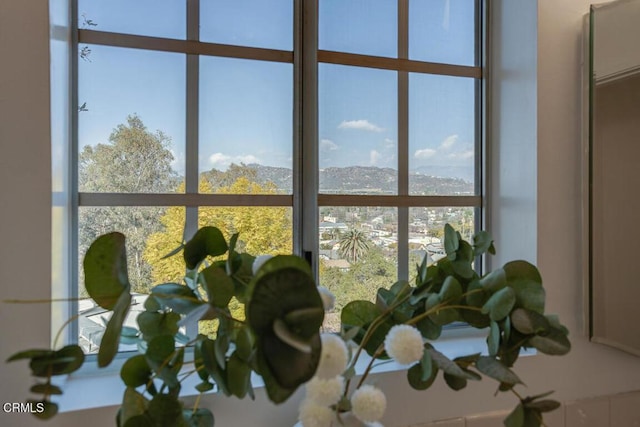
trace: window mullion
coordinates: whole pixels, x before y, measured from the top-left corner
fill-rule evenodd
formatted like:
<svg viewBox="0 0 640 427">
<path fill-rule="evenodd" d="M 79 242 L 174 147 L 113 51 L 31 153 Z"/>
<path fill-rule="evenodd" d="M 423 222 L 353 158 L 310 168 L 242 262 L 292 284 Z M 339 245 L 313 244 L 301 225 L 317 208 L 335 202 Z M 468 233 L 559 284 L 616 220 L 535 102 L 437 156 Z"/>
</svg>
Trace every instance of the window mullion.
<svg viewBox="0 0 640 427">
<path fill-rule="evenodd" d="M 185 193 L 190 194 L 198 194 L 198 164 L 199 96 L 199 55 L 186 54 L 186 137 L 185 182 Z M 187 40 L 199 41 L 199 0 L 187 0 Z M 195 234 L 198 226 L 198 207 L 186 207 L 184 239 L 187 240 Z"/>
<path fill-rule="evenodd" d="M 317 198 L 319 174 L 318 167 L 318 66 L 317 61 L 318 39 L 318 0 L 297 0 L 302 15 L 299 21 L 302 27 L 300 32 L 301 38 L 299 55 L 301 63 L 300 68 L 300 98 L 297 103 L 301 109 L 301 133 L 301 160 L 299 173 L 301 180 L 301 187 L 298 196 L 301 202 L 302 219 L 302 251 L 306 254 L 311 254 L 312 268 L 317 278 L 318 270 L 317 262 L 318 240 L 318 202 Z"/>
<path fill-rule="evenodd" d="M 408 140 L 409 112 L 409 77 L 407 71 L 398 71 L 398 141 L 397 145 L 398 153 L 398 196 L 405 196 L 409 195 L 409 144 Z M 408 279 L 409 275 L 408 267 L 409 251 L 409 208 L 405 206 L 398 206 L 398 226 L 397 242 L 398 254 L 397 273 L 399 279 Z M 403 59 L 408 59 L 408 21 L 409 9 L 408 0 L 398 0 L 398 58 Z"/>
</svg>

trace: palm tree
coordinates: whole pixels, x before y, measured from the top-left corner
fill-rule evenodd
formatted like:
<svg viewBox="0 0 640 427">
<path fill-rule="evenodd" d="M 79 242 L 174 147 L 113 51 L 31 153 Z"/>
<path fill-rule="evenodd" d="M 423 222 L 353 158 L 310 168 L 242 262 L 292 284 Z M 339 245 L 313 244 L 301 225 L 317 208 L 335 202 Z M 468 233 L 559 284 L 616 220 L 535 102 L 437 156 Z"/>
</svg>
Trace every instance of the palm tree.
<svg viewBox="0 0 640 427">
<path fill-rule="evenodd" d="M 364 254 L 369 250 L 370 246 L 369 241 L 364 233 L 360 230 L 353 229 L 346 232 L 339 240 L 339 254 L 353 264 L 354 263 L 361 259 Z"/>
</svg>

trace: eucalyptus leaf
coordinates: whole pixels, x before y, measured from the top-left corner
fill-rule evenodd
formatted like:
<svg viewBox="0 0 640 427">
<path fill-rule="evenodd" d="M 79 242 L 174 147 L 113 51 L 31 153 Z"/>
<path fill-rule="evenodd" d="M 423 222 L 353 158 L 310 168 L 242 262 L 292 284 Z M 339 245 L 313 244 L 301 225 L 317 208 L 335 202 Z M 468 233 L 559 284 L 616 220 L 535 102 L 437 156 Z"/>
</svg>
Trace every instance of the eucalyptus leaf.
<svg viewBox="0 0 640 427">
<path fill-rule="evenodd" d="M 493 240 L 491 236 L 488 232 L 483 230 L 474 235 L 473 238 L 474 255 L 477 256 L 482 255 L 487 252 L 491 254 L 495 254 L 495 249 Z"/>
<path fill-rule="evenodd" d="M 73 372 L 80 368 L 84 362 L 85 356 L 81 348 L 77 345 L 69 345 L 44 356 L 33 357 L 30 362 L 30 367 L 34 376 L 46 378 L 53 376 L 68 374 Z"/>
<path fill-rule="evenodd" d="M 563 331 L 555 328 L 550 328 L 548 332 L 544 335 L 535 335 L 528 340 L 529 344 L 541 352 L 550 355 L 565 355 L 571 350 L 571 343 Z"/>
<path fill-rule="evenodd" d="M 505 427 L 524 427 L 524 419 L 525 415 L 524 412 L 524 408 L 522 404 L 519 404 L 507 417 L 504 421 Z"/>
<path fill-rule="evenodd" d="M 155 286 L 152 290 L 151 296 L 155 298 L 159 302 L 162 307 L 169 308 L 173 311 L 182 314 L 187 314 L 194 309 L 204 303 L 199 300 L 193 290 L 187 286 L 174 283 L 166 283 Z"/>
<path fill-rule="evenodd" d="M 181 402 L 175 397 L 165 394 L 158 394 L 149 402 L 148 411 L 149 415 L 157 426 L 172 426 L 179 427 L 184 426 L 184 419 L 182 415 L 183 410 Z"/>
<path fill-rule="evenodd" d="M 158 336 L 167 335 L 172 337 L 179 331 L 178 322 L 180 319 L 180 315 L 173 312 L 150 312 L 146 311 L 139 314 L 137 318 L 137 321 L 145 341 L 149 341 Z"/>
<path fill-rule="evenodd" d="M 146 384 L 150 381 L 152 373 L 151 369 L 146 359 L 145 355 L 140 354 L 131 357 L 125 361 L 120 372 L 120 377 L 126 385 L 135 388 Z"/>
<path fill-rule="evenodd" d="M 411 367 L 407 370 L 407 379 L 409 384 L 413 389 L 418 390 L 426 390 L 432 385 L 436 378 L 438 372 L 438 368 L 432 360 L 429 361 L 431 367 L 426 369 L 430 371 L 428 378 L 427 376 L 426 380 L 424 374 L 425 371 L 421 364 L 416 364 Z"/>
<path fill-rule="evenodd" d="M 36 411 L 32 412 L 34 416 L 40 419 L 45 420 L 51 419 L 53 417 L 57 414 L 59 409 L 57 404 L 53 402 L 46 400 L 39 400 L 41 401 L 33 400 L 29 400 L 25 401 L 33 408 L 36 408 L 41 405 L 44 409 L 40 412 Z"/>
<path fill-rule="evenodd" d="M 362 327 L 364 327 L 368 325 L 379 316 L 382 312 L 379 307 L 369 301 L 357 300 L 356 301 L 352 301 L 345 305 L 341 312 L 341 321 L 343 325 Z"/>
<path fill-rule="evenodd" d="M 513 327 L 521 333 L 526 335 L 533 334 L 542 334 L 547 332 L 550 327 L 550 323 L 544 315 L 534 311 L 522 308 L 518 308 L 512 311 L 510 316 Z"/>
<path fill-rule="evenodd" d="M 529 409 L 533 409 L 541 413 L 554 411 L 561 406 L 561 403 L 557 401 L 549 399 L 542 400 L 538 400 L 526 403 L 525 408 Z"/>
<path fill-rule="evenodd" d="M 494 293 L 484 305 L 482 308 L 482 313 L 488 314 L 492 321 L 498 321 L 503 319 L 510 313 L 516 302 L 516 293 L 511 287 L 505 287 Z"/>
<path fill-rule="evenodd" d="M 121 408 L 118 416 L 120 425 L 126 426 L 129 420 L 137 416 L 142 416 L 146 412 L 148 405 L 148 400 L 133 387 L 127 387 L 124 393 Z M 128 425 L 135 425 L 132 423 Z"/>
<path fill-rule="evenodd" d="M 516 291 L 516 306 L 534 311 L 543 314 L 545 302 L 545 292 L 542 286 L 542 279 L 538 270 L 535 266 L 525 261 L 519 260 L 510 262 L 504 265 L 508 285 Z"/>
<path fill-rule="evenodd" d="M 452 276 L 448 276 L 445 280 L 439 293 L 441 301 L 450 303 L 452 304 L 457 302 L 461 298 L 462 294 L 462 287 L 459 282 L 456 278 Z"/>
<path fill-rule="evenodd" d="M 236 349 L 235 353 L 237 354 L 239 358 L 246 362 L 250 360 L 253 354 L 255 341 L 253 337 L 249 328 L 243 325 L 238 331 L 236 337 Z"/>
<path fill-rule="evenodd" d="M 226 395 L 230 395 L 229 389 L 226 382 L 226 375 L 224 370 L 217 363 L 215 355 L 215 343 L 211 339 L 205 338 L 197 342 L 195 350 L 196 352 L 196 366 L 203 365 L 207 372 L 215 382 L 220 390 Z"/>
<path fill-rule="evenodd" d="M 205 408 L 199 408 L 195 410 L 189 409 L 183 410 L 183 417 L 186 423 L 187 427 L 214 427 L 214 418 L 213 414 L 209 409 Z"/>
<path fill-rule="evenodd" d="M 449 260 L 454 261 L 456 258 L 456 252 L 459 247 L 459 243 L 458 234 L 452 226 L 448 224 L 445 224 L 444 229 L 444 248 Z"/>
<path fill-rule="evenodd" d="M 113 314 L 109 320 L 101 341 L 97 359 L 99 367 L 104 367 L 109 365 L 119 350 L 120 338 L 123 323 L 129 311 L 132 297 L 128 291 L 121 293 L 117 303 L 113 310 Z"/>
<path fill-rule="evenodd" d="M 465 379 L 475 380 L 476 378 L 461 368 L 458 364 L 451 360 L 443 354 L 435 349 L 431 348 L 426 348 L 424 352 L 429 352 L 432 359 L 437 367 L 442 370 L 446 374 Z"/>
<path fill-rule="evenodd" d="M 467 385 L 467 379 L 454 375 L 444 372 L 443 376 L 446 383 L 452 390 L 457 391 L 464 389 Z"/>
<path fill-rule="evenodd" d="M 251 385 L 250 379 L 251 375 L 251 367 L 237 355 L 234 353 L 229 359 L 227 366 L 227 383 L 231 394 L 241 399 L 245 397 Z"/>
<path fill-rule="evenodd" d="M 487 340 L 488 351 L 490 356 L 495 356 L 498 352 L 500 344 L 500 329 L 498 325 L 495 321 L 490 321 L 490 331 Z"/>
<path fill-rule="evenodd" d="M 492 271 L 478 280 L 481 287 L 485 290 L 490 293 L 494 293 L 504 288 L 507 284 L 507 279 L 505 270 L 502 267 Z"/>
<path fill-rule="evenodd" d="M 108 310 L 114 310 L 120 299 L 121 294 L 129 291 L 130 285 L 128 278 L 125 242 L 125 236 L 120 233 L 114 232 L 98 237 L 91 245 L 85 255 L 83 263 L 85 287 L 89 295 L 99 306 Z"/>
<path fill-rule="evenodd" d="M 476 361 L 475 365 L 476 369 L 482 373 L 500 382 L 513 385 L 516 384 L 522 384 L 522 382 L 516 374 L 493 357 L 486 356 L 482 356 Z"/>
<path fill-rule="evenodd" d="M 62 395 L 63 393 L 62 389 L 54 384 L 48 383 L 42 383 L 33 385 L 30 389 L 31 392 L 36 394 L 55 395 Z"/>
<path fill-rule="evenodd" d="M 227 243 L 221 231 L 215 227 L 208 226 L 199 229 L 195 234 L 192 239 L 185 244 L 184 251 L 184 258 L 187 268 L 191 270 L 195 269 L 199 263 L 209 256 L 215 257 L 226 253 L 228 249 Z"/>
<path fill-rule="evenodd" d="M 215 265 L 208 267 L 201 272 L 201 276 L 204 281 L 204 285 L 209 299 L 209 303 L 217 307 L 223 308 L 227 306 L 234 294 L 234 285 L 232 280 L 223 269 Z"/>
<path fill-rule="evenodd" d="M 55 353 L 54 350 L 48 349 L 30 349 L 32 350 L 27 350 L 16 353 L 8 358 L 7 361 L 8 362 L 25 359 L 30 359 L 38 357 L 51 357 Z"/>
</svg>

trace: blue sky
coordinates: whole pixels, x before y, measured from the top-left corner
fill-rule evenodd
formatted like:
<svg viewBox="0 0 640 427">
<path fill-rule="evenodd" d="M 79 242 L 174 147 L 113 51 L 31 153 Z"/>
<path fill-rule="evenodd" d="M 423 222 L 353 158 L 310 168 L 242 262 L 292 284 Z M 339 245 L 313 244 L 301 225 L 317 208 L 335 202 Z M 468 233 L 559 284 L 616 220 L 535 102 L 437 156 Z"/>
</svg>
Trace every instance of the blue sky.
<svg viewBox="0 0 640 427">
<path fill-rule="evenodd" d="M 202 57 L 200 63 L 200 170 L 225 169 L 232 162 L 259 163 L 272 166 L 292 167 L 292 105 L 293 66 L 288 64 L 220 58 Z M 184 171 L 185 109 L 185 55 L 90 45 L 89 61 L 80 60 L 79 103 L 87 102 L 88 111 L 80 113 L 80 145 L 104 143 L 113 129 L 133 113 L 138 114 L 151 131 L 161 130 L 171 137 L 176 171 Z M 397 79 L 396 72 L 326 64 L 319 65 L 320 167 L 359 165 L 397 168 Z M 470 180 L 473 170 L 474 123 L 472 106 L 474 86 L 473 79 L 410 74 L 410 168 L 425 174 L 456 174 Z M 213 42 L 292 50 L 292 0 L 201 0 L 201 40 Z M 393 57 L 397 56 L 397 13 L 395 0 L 320 0 L 320 49 Z M 419 60 L 473 65 L 473 0 L 410 0 L 410 58 Z M 80 26 L 85 18 L 98 24 L 91 29 L 176 38 L 185 38 L 185 0 L 79 0 Z"/>
</svg>

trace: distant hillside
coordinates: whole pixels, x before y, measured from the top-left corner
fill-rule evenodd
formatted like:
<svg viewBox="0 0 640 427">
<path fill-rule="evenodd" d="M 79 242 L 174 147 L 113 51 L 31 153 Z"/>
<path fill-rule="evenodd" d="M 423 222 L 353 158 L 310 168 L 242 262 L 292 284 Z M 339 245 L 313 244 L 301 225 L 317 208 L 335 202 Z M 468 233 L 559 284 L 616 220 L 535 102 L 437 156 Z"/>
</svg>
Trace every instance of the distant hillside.
<svg viewBox="0 0 640 427">
<path fill-rule="evenodd" d="M 342 193 L 395 194 L 397 190 L 397 172 L 390 168 L 358 166 L 351 167 L 332 167 L 323 169 L 319 171 L 320 188 L 322 193 Z M 412 173 L 410 177 L 410 194 L 427 195 L 450 195 L 473 194 L 474 188 L 471 182 L 457 178 L 438 177 Z M 287 168 L 265 166 L 257 164 L 236 166 L 234 176 L 242 169 L 246 171 L 244 175 L 262 184 L 271 182 L 284 192 L 290 193 L 292 186 L 292 171 Z M 203 174 L 215 184 L 228 185 L 226 173 L 214 169 Z"/>
</svg>

